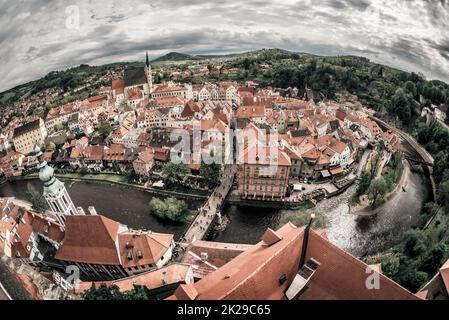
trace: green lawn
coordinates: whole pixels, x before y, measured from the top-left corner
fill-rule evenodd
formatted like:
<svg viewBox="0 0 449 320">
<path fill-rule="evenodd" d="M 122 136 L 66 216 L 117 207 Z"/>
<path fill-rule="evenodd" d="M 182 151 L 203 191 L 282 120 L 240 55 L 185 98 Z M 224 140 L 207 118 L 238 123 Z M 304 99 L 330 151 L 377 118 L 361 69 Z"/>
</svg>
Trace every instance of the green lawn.
<svg viewBox="0 0 449 320">
<path fill-rule="evenodd" d="M 127 184 L 128 183 L 126 177 L 121 175 L 113 174 L 90 174 L 70 173 L 67 173 L 63 174 L 55 174 L 56 177 L 63 179 L 79 179 L 83 180 L 100 181 L 116 183 L 123 183 Z"/>
</svg>

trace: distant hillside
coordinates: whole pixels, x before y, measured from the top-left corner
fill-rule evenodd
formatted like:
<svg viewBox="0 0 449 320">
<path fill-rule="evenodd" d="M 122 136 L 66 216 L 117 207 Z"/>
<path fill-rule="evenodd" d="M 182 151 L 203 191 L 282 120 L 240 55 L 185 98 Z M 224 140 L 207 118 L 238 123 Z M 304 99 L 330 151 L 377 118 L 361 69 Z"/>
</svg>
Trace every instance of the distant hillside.
<svg viewBox="0 0 449 320">
<path fill-rule="evenodd" d="M 334 98 L 337 92 L 346 91 L 357 96 L 362 103 L 374 109 L 397 117 L 405 123 L 413 124 L 417 114 L 414 105 L 414 101 L 418 101 L 420 96 L 424 97 L 426 105 L 435 104 L 444 104 L 449 106 L 449 86 L 441 81 L 428 81 L 419 75 L 398 70 L 387 66 L 376 64 L 365 58 L 352 56 L 325 57 L 273 48 L 235 54 L 215 55 L 193 55 L 176 52 L 171 52 L 152 61 L 156 65 L 177 64 L 182 62 L 220 59 L 219 64 L 223 64 L 229 68 L 237 68 L 239 73 L 232 75 L 222 75 L 218 78 L 195 79 L 199 81 L 230 80 L 244 81 L 253 80 L 263 86 L 268 85 L 279 88 L 295 87 L 302 88 L 308 87 L 330 99 Z M 0 94 L 0 108 L 10 106 L 14 103 L 46 89 L 53 88 L 62 89 L 65 98 L 79 93 L 73 89 L 82 86 L 89 80 L 92 90 L 102 85 L 110 85 L 110 75 L 127 66 L 143 65 L 141 61 L 133 63 L 119 63 L 102 66 L 93 66 L 83 65 L 62 71 L 55 71 L 38 80 L 30 82 L 9 90 Z"/>
<path fill-rule="evenodd" d="M 156 62 L 175 61 L 194 60 L 200 60 L 201 58 L 187 54 L 180 53 L 176 52 L 170 52 L 170 53 L 152 60 L 152 62 Z"/>
<path fill-rule="evenodd" d="M 72 91 L 75 88 L 82 86 L 88 81 L 95 77 L 97 83 L 94 83 L 96 87 L 103 85 L 111 85 L 100 80 L 112 72 L 116 72 L 128 66 L 133 67 L 143 63 L 114 63 L 109 65 L 96 66 L 82 65 L 64 70 L 60 71 L 52 71 L 40 79 L 26 83 L 0 93 L 0 108 L 13 104 L 18 101 L 28 98 L 30 96 L 51 88 L 61 89 L 64 93 Z"/>
</svg>

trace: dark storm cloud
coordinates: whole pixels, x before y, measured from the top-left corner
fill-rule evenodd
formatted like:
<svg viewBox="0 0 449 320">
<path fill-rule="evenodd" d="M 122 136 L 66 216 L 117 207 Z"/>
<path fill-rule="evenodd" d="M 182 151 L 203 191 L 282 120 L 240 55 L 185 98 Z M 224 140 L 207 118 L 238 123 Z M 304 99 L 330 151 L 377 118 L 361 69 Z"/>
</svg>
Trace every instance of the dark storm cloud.
<svg viewBox="0 0 449 320">
<path fill-rule="evenodd" d="M 0 62 L 2 66 L 0 91 L 41 76 L 55 69 L 61 69 L 83 63 L 98 64 L 120 61 L 141 60 L 147 49 L 153 58 L 173 50 L 194 54 L 214 54 L 246 51 L 260 48 L 277 47 L 295 51 L 324 55 L 362 55 L 381 63 L 389 64 L 410 71 L 422 72 L 430 77 L 449 81 L 449 63 L 448 56 L 449 36 L 446 31 L 449 27 L 449 1 L 413 0 L 390 1 L 386 0 L 281 0 L 274 1 L 247 0 L 244 5 L 235 0 L 210 1 L 198 0 L 108 0 L 73 0 L 69 2 L 55 0 L 15 1 L 0 0 Z M 80 27 L 78 31 L 66 27 L 68 5 L 76 5 L 80 13 Z"/>
</svg>

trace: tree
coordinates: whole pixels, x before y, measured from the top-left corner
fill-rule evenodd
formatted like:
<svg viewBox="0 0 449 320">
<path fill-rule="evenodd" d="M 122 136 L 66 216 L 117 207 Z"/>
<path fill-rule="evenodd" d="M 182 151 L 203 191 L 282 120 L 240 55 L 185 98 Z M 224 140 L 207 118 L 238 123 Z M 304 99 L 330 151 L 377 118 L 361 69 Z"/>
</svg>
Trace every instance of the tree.
<svg viewBox="0 0 449 320">
<path fill-rule="evenodd" d="M 150 201 L 149 205 L 152 213 L 153 214 L 163 219 L 167 219 L 173 221 L 180 222 L 185 221 L 186 215 L 188 212 L 188 208 L 186 203 L 173 197 L 169 197 L 168 199 L 162 200 L 158 198 L 154 198 Z"/>
<path fill-rule="evenodd" d="M 166 184 L 171 186 L 175 184 L 180 182 L 183 178 L 184 176 L 188 174 L 190 170 L 186 164 L 182 163 L 177 164 L 170 161 L 163 166 L 162 173 L 163 176 Z"/>
<path fill-rule="evenodd" d="M 428 277 L 427 273 L 420 271 L 414 270 L 412 269 L 405 275 L 404 280 L 404 285 L 408 288 L 413 292 L 417 291 L 427 282 L 428 278 Z"/>
<path fill-rule="evenodd" d="M 98 133 L 104 138 L 107 138 L 109 136 L 113 129 L 109 122 L 104 122 L 106 123 L 102 123 L 98 129 Z"/>
<path fill-rule="evenodd" d="M 135 169 L 131 169 L 131 170 L 126 171 L 124 175 L 127 182 L 130 183 L 131 183 L 137 180 L 139 177 L 134 170 Z"/>
<path fill-rule="evenodd" d="M 410 258 L 414 258 L 423 254 L 427 252 L 427 243 L 426 238 L 422 232 L 418 230 L 413 230 L 406 233 L 405 237 L 404 254 L 405 254 Z"/>
<path fill-rule="evenodd" d="M 369 173 L 365 172 L 361 175 L 361 178 L 356 191 L 357 196 L 360 196 L 364 194 L 368 189 L 371 183 L 371 176 Z"/>
<path fill-rule="evenodd" d="M 117 161 L 115 160 L 113 161 L 112 162 L 112 170 L 115 172 L 119 172 L 120 170 L 120 168 Z"/>
<path fill-rule="evenodd" d="M 429 274 L 434 274 L 444 263 L 447 259 L 447 257 L 449 253 L 449 246 L 443 243 L 438 243 L 440 244 L 435 245 L 431 251 L 429 253 L 424 261 L 421 269 Z"/>
<path fill-rule="evenodd" d="M 394 256 L 390 258 L 382 264 L 382 269 L 385 275 L 390 278 L 394 276 L 399 272 L 400 266 L 400 260 L 398 257 Z"/>
<path fill-rule="evenodd" d="M 93 286 L 85 292 L 84 291 L 83 298 L 86 300 L 124 300 L 124 296 L 117 285 L 106 286 L 105 284 L 101 284 L 97 289 L 95 286 Z"/>
<path fill-rule="evenodd" d="M 47 147 L 47 150 L 50 151 L 55 151 L 56 149 L 56 144 L 54 142 L 50 142 Z"/>
<path fill-rule="evenodd" d="M 392 156 L 390 162 L 390 164 L 393 169 L 395 169 L 401 166 L 403 157 L 401 151 L 397 150 L 399 151 L 395 151 Z"/>
<path fill-rule="evenodd" d="M 408 93 L 400 87 L 392 98 L 392 106 L 391 113 L 395 115 L 405 124 L 409 124 L 416 114 L 416 112 L 412 95 Z"/>
<path fill-rule="evenodd" d="M 133 285 L 133 289 L 122 293 L 117 285 L 106 286 L 105 284 L 101 284 L 97 289 L 94 285 L 82 295 L 85 300 L 149 300 L 150 297 L 148 288 L 144 286 L 137 285 Z"/>
<path fill-rule="evenodd" d="M 375 206 L 379 200 L 383 199 L 388 190 L 388 186 L 384 179 L 384 178 L 381 177 L 372 181 L 369 188 L 368 189 L 368 195 L 372 201 L 372 206 Z"/>
<path fill-rule="evenodd" d="M 405 88 L 415 99 L 417 96 L 417 90 L 416 86 L 413 82 L 409 81 L 408 80 L 405 84 Z"/>
<path fill-rule="evenodd" d="M 54 128 L 55 131 L 60 131 L 64 129 L 64 128 L 63 124 L 59 123 L 55 125 Z"/>
<path fill-rule="evenodd" d="M 32 209 L 38 212 L 44 212 L 49 209 L 49 207 L 45 199 L 42 194 L 37 191 L 34 186 L 29 183 L 27 185 L 27 190 L 26 195 L 28 200 L 32 205 Z"/>
<path fill-rule="evenodd" d="M 209 187 L 211 189 L 215 188 L 220 182 L 220 175 L 221 165 L 214 162 L 211 164 L 205 164 L 203 161 L 200 168 L 200 174 L 203 180 Z"/>
<path fill-rule="evenodd" d="M 279 227 L 280 227 L 290 222 L 294 224 L 295 226 L 300 227 L 307 225 L 310 222 L 311 214 L 312 213 L 316 214 L 312 224 L 313 228 L 322 229 L 326 228 L 329 222 L 326 216 L 321 212 L 311 209 L 309 210 L 299 210 L 295 212 L 288 213 L 281 218 L 279 223 Z"/>
</svg>

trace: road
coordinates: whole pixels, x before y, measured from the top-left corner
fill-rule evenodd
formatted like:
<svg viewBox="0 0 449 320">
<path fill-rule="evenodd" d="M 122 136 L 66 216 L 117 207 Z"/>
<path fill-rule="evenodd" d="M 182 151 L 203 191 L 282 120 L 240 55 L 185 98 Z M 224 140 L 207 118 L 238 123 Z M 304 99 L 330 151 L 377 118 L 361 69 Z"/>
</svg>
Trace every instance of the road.
<svg viewBox="0 0 449 320">
<path fill-rule="evenodd" d="M 392 126 L 386 122 L 376 117 L 372 116 L 370 116 L 370 118 L 386 127 L 391 130 L 392 130 L 396 133 L 403 139 L 420 155 L 423 160 L 429 163 L 434 163 L 434 159 L 433 158 L 427 150 L 422 146 L 412 137 L 408 134 L 399 129 L 396 128 Z"/>
</svg>

